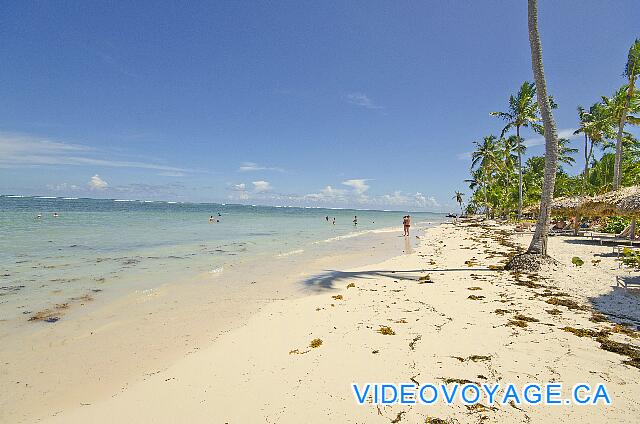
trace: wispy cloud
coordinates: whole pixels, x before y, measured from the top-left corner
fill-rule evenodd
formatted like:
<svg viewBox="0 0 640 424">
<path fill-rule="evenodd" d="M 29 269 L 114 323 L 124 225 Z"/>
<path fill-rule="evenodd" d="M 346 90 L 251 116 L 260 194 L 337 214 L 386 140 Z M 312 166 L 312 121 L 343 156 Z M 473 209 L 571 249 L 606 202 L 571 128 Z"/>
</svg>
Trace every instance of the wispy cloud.
<svg viewBox="0 0 640 424">
<path fill-rule="evenodd" d="M 171 173 L 175 176 L 189 172 L 187 169 L 146 162 L 136 161 L 116 160 L 100 157 L 103 153 L 87 146 L 51 140 L 46 138 L 15 134 L 0 133 L 0 167 L 45 166 L 49 165 L 56 166 L 62 165 L 81 166 L 91 166 L 146 169 Z"/>
<path fill-rule="evenodd" d="M 456 157 L 458 160 L 462 160 L 467 161 L 471 160 L 473 152 L 469 151 L 465 152 L 462 152 L 457 154 Z"/>
<path fill-rule="evenodd" d="M 284 172 L 284 169 L 277 167 L 273 167 L 263 166 L 253 162 L 243 162 L 237 171 L 242 172 L 246 172 L 265 171 L 269 171 Z"/>
<path fill-rule="evenodd" d="M 376 104 L 369 96 L 364 93 L 358 92 L 353 92 L 355 93 L 350 93 L 346 95 L 346 101 L 351 104 L 361 107 L 369 109 L 382 109 L 382 107 Z"/>
<path fill-rule="evenodd" d="M 254 191 L 257 193 L 261 193 L 266 192 L 272 190 L 272 187 L 270 183 L 266 181 L 260 180 L 261 181 L 256 181 L 252 182 L 252 183 L 254 187 Z"/>
<path fill-rule="evenodd" d="M 526 147 L 531 147 L 541 145 L 543 145 L 545 142 L 544 136 L 536 136 L 529 138 L 525 139 L 523 143 Z M 558 130 L 558 137 L 560 138 L 575 139 L 581 136 L 574 134 L 575 128 L 570 128 L 568 129 L 564 129 Z"/>
<path fill-rule="evenodd" d="M 344 181 L 341 183 L 346 186 L 352 187 L 355 192 L 360 195 L 364 194 L 371 187 L 365 182 L 370 181 L 367 179 L 352 179 Z"/>
</svg>

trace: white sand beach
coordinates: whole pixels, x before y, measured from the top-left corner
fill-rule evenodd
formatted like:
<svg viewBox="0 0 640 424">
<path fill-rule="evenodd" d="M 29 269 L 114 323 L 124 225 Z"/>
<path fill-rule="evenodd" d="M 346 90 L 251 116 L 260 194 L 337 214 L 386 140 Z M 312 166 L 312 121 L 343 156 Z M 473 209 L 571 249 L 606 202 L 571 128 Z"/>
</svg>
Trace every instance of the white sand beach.
<svg viewBox="0 0 640 424">
<path fill-rule="evenodd" d="M 424 422 L 528 422 L 635 423 L 640 413 L 640 371 L 629 356 L 602 349 L 602 342 L 614 347 L 623 345 L 637 353 L 640 348 L 637 327 L 640 322 L 640 295 L 635 291 L 615 287 L 615 276 L 630 274 L 610 255 L 611 247 L 574 242 L 572 237 L 550 237 L 549 252 L 560 264 L 535 276 L 494 270 L 517 245 L 527 244 L 528 235 L 514 235 L 509 227 L 492 224 L 445 224 L 428 229 L 411 253 L 359 268 L 334 271 L 301 278 L 314 290 L 307 295 L 269 302 L 233 328 L 224 328 L 223 334 L 197 346 L 184 339 L 188 350 L 184 355 L 156 360 L 152 350 L 137 353 L 145 356 L 144 365 L 129 374 L 129 381 L 121 385 L 122 372 L 93 381 L 85 379 L 81 387 L 65 386 L 73 390 L 50 398 L 46 408 L 5 417 L 4 422 L 34 422 L 37 418 L 47 423 L 184 422 L 223 422 L 227 423 Z M 612 399 L 612 405 L 564 406 L 477 404 L 391 405 L 357 404 L 350 384 L 371 382 L 427 384 L 486 383 L 516 384 L 561 382 L 567 389 L 578 383 L 605 384 Z M 173 331 L 178 338 L 190 332 L 180 321 L 157 323 L 156 331 Z M 128 360 L 102 346 L 96 356 Z M 15 402 L 38 402 L 37 391 Z M 586 264 L 578 268 L 570 262 L 572 257 L 580 256 Z M 216 317 L 216 310 L 201 309 L 197 315 Z M 135 332 L 136 323 L 129 323 L 118 332 Z M 74 372 L 73 352 L 69 352 L 67 370 Z M 3 393 L 9 386 L 23 383 L 4 381 Z M 319 347 L 309 347 L 313 339 L 321 339 Z M 378 332 L 388 326 L 393 335 Z"/>
</svg>

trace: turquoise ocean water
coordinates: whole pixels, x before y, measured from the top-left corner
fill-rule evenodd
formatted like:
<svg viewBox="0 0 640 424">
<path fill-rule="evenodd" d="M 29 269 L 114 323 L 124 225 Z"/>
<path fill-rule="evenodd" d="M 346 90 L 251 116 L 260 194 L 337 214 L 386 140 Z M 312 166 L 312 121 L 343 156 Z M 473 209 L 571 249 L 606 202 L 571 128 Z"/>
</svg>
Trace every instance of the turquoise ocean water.
<svg viewBox="0 0 640 424">
<path fill-rule="evenodd" d="M 180 276 L 222 272 L 226 265 L 249 258 L 268 260 L 293 256 L 320 244 L 363 235 L 401 225 L 403 212 L 208 204 L 107 200 L 100 199 L 0 196 L 0 319 L 12 318 L 46 304 L 84 293 L 106 291 L 112 286 L 144 288 L 168 282 Z M 443 221 L 443 214 L 412 213 L 414 222 L 427 221 L 434 222 Z M 208 223 L 210 214 L 220 223 Z M 358 227 L 353 226 L 354 214 L 358 216 Z"/>
</svg>

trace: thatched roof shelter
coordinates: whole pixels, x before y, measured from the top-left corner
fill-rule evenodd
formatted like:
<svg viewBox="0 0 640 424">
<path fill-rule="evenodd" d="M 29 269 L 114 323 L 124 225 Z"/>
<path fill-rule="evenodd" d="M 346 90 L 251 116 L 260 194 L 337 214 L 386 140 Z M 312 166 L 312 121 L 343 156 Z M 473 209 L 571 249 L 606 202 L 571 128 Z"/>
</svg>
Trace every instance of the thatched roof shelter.
<svg viewBox="0 0 640 424">
<path fill-rule="evenodd" d="M 595 216 L 605 216 L 618 215 L 640 217 L 640 186 L 631 186 L 592 197 L 586 198 L 580 205 L 579 210 L 581 214 Z"/>
<path fill-rule="evenodd" d="M 582 198 L 577 196 L 571 197 L 560 197 L 553 200 L 551 207 L 552 213 L 558 214 L 592 216 L 623 216 L 640 217 L 640 186 L 631 186 L 608 192 L 597 196 Z M 538 213 L 539 209 L 539 204 L 531 205 L 523 209 L 523 213 Z"/>
<path fill-rule="evenodd" d="M 570 197 L 560 197 L 553 199 L 551 206 L 552 214 L 558 214 L 575 215 L 579 208 L 581 204 L 581 197 Z M 530 214 L 537 214 L 539 211 L 539 204 L 535 204 L 527 206 L 523 209 L 523 213 Z"/>
</svg>

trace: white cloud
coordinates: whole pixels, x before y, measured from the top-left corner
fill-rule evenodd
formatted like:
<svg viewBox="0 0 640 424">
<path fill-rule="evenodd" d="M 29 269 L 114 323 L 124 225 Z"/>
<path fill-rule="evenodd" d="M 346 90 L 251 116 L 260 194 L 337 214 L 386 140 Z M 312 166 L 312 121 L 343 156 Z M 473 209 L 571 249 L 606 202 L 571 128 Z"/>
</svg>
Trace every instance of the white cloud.
<svg viewBox="0 0 640 424">
<path fill-rule="evenodd" d="M 370 97 L 363 93 L 357 92 L 347 94 L 346 99 L 348 103 L 361 107 L 369 109 L 381 109 L 382 107 L 374 103 L 374 102 Z"/>
<path fill-rule="evenodd" d="M 544 145 L 545 141 L 544 136 L 537 136 L 528 138 L 523 141 L 523 144 L 527 147 L 531 147 L 540 145 Z M 573 134 L 576 129 L 564 129 L 558 130 L 558 137 L 560 138 L 575 139 L 580 137 L 580 135 Z"/>
<path fill-rule="evenodd" d="M 229 195 L 229 199 L 238 200 L 245 200 L 249 199 L 249 195 L 247 191 L 247 188 L 245 183 L 240 183 L 238 184 L 232 184 L 228 185 L 228 189 L 232 191 L 233 193 Z"/>
<path fill-rule="evenodd" d="M 159 176 L 174 177 L 184 177 L 186 174 L 184 172 L 176 171 L 163 171 L 158 174 Z"/>
<path fill-rule="evenodd" d="M 256 163 L 252 162 L 243 162 L 237 171 L 241 172 L 245 172 L 266 171 L 271 171 L 284 172 L 284 169 L 277 167 L 272 167 L 262 166 Z"/>
<path fill-rule="evenodd" d="M 360 195 L 364 194 L 364 193 L 371 187 L 365 183 L 370 180 L 366 179 L 351 179 L 349 180 L 343 181 L 342 184 L 351 187 L 355 192 L 356 193 Z"/>
<path fill-rule="evenodd" d="M 472 159 L 472 156 L 473 152 L 469 151 L 465 152 L 462 152 L 457 154 L 456 156 L 458 160 L 462 160 L 467 161 Z"/>
<path fill-rule="evenodd" d="M 261 180 L 262 181 L 256 181 L 252 182 L 252 183 L 254 187 L 254 191 L 257 193 L 261 193 L 266 192 L 272 190 L 272 187 L 269 182 Z"/>
<path fill-rule="evenodd" d="M 313 193 L 305 195 L 304 198 L 308 200 L 317 201 L 330 201 L 337 202 L 345 200 L 345 196 L 346 190 L 333 188 L 332 186 L 328 185 L 318 193 Z"/>
<path fill-rule="evenodd" d="M 190 172 L 186 169 L 145 162 L 107 159 L 96 157 L 101 152 L 86 146 L 50 140 L 46 138 L 4 133 L 0 133 L 0 167 L 42 166 L 53 165 L 96 166 L 124 168 L 136 168 L 178 173 Z"/>
<path fill-rule="evenodd" d="M 80 190 L 82 189 L 78 186 L 73 184 L 64 183 L 61 183 L 57 184 L 48 184 L 46 185 L 47 189 L 55 191 L 75 191 Z"/>
<path fill-rule="evenodd" d="M 441 206 L 435 198 L 434 196 L 426 196 L 420 192 L 416 192 L 414 196 L 414 198 L 417 204 L 422 207 L 439 207 Z"/>
<path fill-rule="evenodd" d="M 101 178 L 98 174 L 95 174 L 90 180 L 88 184 L 91 190 L 105 190 L 109 185 L 106 181 Z"/>
</svg>

